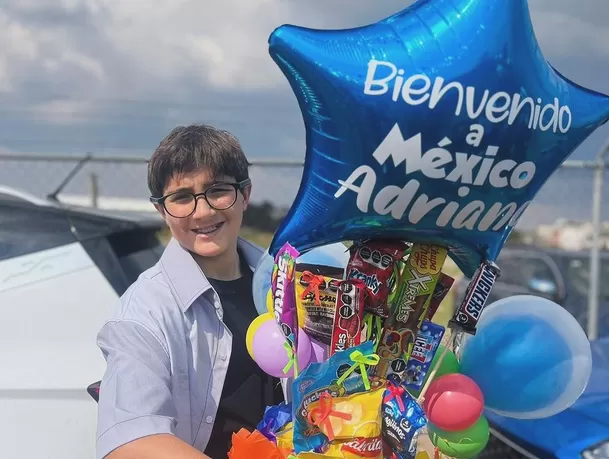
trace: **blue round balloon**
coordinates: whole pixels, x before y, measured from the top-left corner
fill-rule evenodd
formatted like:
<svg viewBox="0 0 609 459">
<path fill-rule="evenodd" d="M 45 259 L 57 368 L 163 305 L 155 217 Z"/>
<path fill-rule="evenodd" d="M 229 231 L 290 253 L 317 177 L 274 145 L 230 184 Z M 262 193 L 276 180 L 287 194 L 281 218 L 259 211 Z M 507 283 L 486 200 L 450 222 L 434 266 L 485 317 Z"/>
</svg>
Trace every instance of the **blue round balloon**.
<svg viewBox="0 0 609 459">
<path fill-rule="evenodd" d="M 304 253 L 298 257 L 297 262 L 302 263 L 340 268 L 345 269 L 350 255 L 347 247 L 341 243 L 335 243 L 325 246 L 317 247 Z M 268 311 L 266 302 L 268 292 L 271 287 L 272 272 L 274 263 L 273 257 L 266 251 L 260 259 L 255 269 L 253 276 L 252 287 L 254 302 L 259 315 Z"/>
<path fill-rule="evenodd" d="M 432 243 L 450 248 L 450 254 L 467 277 L 471 277 L 483 258 L 494 262 L 512 229 L 540 188 L 570 154 L 609 117 L 609 97 L 584 88 L 566 79 L 546 61 L 536 40 L 526 0 L 419 0 L 408 8 L 376 23 L 347 30 L 316 30 L 284 24 L 273 32 L 269 40 L 269 53 L 291 84 L 301 109 L 306 131 L 305 163 L 301 185 L 292 207 L 276 233 L 269 251 L 274 256 L 286 241 L 302 252 L 311 248 L 343 240 L 389 238 Z"/>
<path fill-rule="evenodd" d="M 591 350 L 586 334 L 576 320 L 561 306 L 551 301 L 536 296 L 513 296 L 494 303 L 487 308 L 482 315 L 476 335 L 467 338 L 460 353 L 461 372 L 474 380 L 483 391 L 486 409 L 508 417 L 531 419 L 551 416 L 567 408 L 574 403 L 584 390 L 591 373 Z"/>
</svg>

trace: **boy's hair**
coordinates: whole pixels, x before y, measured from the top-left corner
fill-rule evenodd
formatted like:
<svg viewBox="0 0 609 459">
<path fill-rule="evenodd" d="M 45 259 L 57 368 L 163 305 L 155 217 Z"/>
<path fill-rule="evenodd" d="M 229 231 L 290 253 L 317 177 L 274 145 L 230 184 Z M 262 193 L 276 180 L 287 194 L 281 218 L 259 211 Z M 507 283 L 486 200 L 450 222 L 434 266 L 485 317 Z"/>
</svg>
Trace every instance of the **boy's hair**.
<svg viewBox="0 0 609 459">
<path fill-rule="evenodd" d="M 206 125 L 177 126 L 162 140 L 152 155 L 148 163 L 148 187 L 153 197 L 162 197 L 164 188 L 171 178 L 177 174 L 193 172 L 201 168 L 209 169 L 213 177 L 226 176 L 234 177 L 238 182 L 249 178 L 248 168 L 250 164 L 245 155 L 238 140 L 229 132 Z"/>
</svg>

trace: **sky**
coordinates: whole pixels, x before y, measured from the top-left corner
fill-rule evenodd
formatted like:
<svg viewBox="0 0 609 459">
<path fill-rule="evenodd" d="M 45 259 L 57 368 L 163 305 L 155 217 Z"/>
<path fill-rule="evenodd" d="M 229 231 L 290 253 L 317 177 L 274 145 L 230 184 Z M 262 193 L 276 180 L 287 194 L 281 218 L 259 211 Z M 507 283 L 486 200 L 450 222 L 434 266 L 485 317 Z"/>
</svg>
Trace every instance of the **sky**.
<svg viewBox="0 0 609 459">
<path fill-rule="evenodd" d="M 201 121 L 229 130 L 237 136 L 251 159 L 285 156 L 295 159 L 304 158 L 305 138 L 301 114 L 287 81 L 269 55 L 267 39 L 274 28 L 287 23 L 322 29 L 355 27 L 377 21 L 411 4 L 409 0 L 27 0 L 1 0 L 0 5 L 0 136 L 0 149 L 9 152 L 123 154 L 149 156 L 162 137 L 177 125 Z M 609 2 L 605 0 L 529 0 L 535 31 L 545 58 L 564 75 L 585 87 L 609 94 Z M 572 159 L 591 159 L 609 134 L 609 126 L 604 126 L 588 139 L 573 155 Z M 290 179 L 293 190 L 285 196 L 293 196 L 298 179 Z"/>
</svg>

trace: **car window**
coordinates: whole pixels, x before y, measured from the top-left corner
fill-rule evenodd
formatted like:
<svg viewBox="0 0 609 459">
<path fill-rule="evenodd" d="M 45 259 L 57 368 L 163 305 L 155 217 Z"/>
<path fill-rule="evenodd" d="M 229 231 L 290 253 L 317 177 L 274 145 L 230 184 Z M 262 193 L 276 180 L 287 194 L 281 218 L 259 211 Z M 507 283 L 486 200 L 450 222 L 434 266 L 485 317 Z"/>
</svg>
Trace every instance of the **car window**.
<svg viewBox="0 0 609 459">
<path fill-rule="evenodd" d="M 134 229 L 119 231 L 103 237 L 92 238 L 81 242 L 87 252 L 112 286 L 118 295 L 122 295 L 132 283 L 136 281 L 139 275 L 152 266 L 159 260 L 165 245 L 160 235 L 160 229 L 156 228 L 139 227 Z"/>
<path fill-rule="evenodd" d="M 565 262 L 566 277 L 569 281 L 571 288 L 580 296 L 586 298 L 588 297 L 590 277 L 590 259 L 587 257 L 566 257 Z M 609 280 L 609 260 L 601 259 L 600 280 L 600 293 L 601 299 L 605 300 L 609 299 L 609 283 L 606 281 Z"/>
<path fill-rule="evenodd" d="M 166 245 L 163 239 L 161 230 L 154 228 L 140 228 L 142 229 L 133 230 L 112 235 L 107 237 L 115 253 L 129 284 L 135 282 L 140 274 L 151 267 L 158 262 Z"/>
<path fill-rule="evenodd" d="M 503 258 L 497 263 L 501 270 L 501 274 L 500 278 L 501 282 L 528 288 L 532 280 L 543 281 L 549 281 L 558 286 L 558 280 L 550 265 L 543 259 L 535 256 L 517 255 L 511 255 Z"/>
</svg>

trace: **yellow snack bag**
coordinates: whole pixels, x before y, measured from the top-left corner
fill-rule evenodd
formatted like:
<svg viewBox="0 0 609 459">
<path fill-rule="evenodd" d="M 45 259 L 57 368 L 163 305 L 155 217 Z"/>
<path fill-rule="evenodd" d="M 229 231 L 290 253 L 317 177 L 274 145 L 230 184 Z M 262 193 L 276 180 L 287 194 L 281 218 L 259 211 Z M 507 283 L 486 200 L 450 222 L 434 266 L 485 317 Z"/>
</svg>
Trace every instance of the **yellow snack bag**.
<svg viewBox="0 0 609 459">
<path fill-rule="evenodd" d="M 275 435 L 277 447 L 283 452 L 291 453 L 293 450 L 293 422 L 289 422 L 282 430 Z"/>
<path fill-rule="evenodd" d="M 343 457 L 341 456 L 335 456 L 326 454 L 311 452 L 302 452 L 297 455 L 293 454 L 286 459 L 343 459 Z"/>
<path fill-rule="evenodd" d="M 380 437 L 368 438 L 356 438 L 340 442 L 340 441 L 332 442 L 324 454 L 329 455 L 323 457 L 339 457 L 345 459 L 359 459 L 363 458 L 368 459 L 383 459 L 383 445 L 382 438 Z"/>
<path fill-rule="evenodd" d="M 352 440 L 357 438 L 368 439 L 380 437 L 382 424 L 381 415 L 382 400 L 385 389 L 383 386 L 369 391 L 354 394 L 346 397 L 333 397 L 327 392 L 321 395 L 318 401 L 313 402 L 309 407 L 308 421 L 319 429 L 331 442 L 337 440 Z"/>
</svg>

